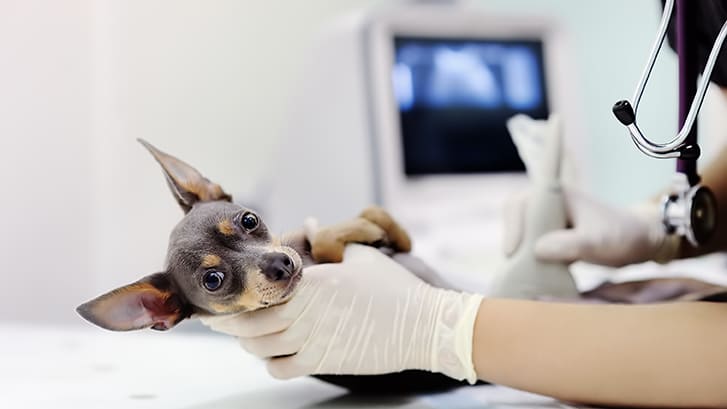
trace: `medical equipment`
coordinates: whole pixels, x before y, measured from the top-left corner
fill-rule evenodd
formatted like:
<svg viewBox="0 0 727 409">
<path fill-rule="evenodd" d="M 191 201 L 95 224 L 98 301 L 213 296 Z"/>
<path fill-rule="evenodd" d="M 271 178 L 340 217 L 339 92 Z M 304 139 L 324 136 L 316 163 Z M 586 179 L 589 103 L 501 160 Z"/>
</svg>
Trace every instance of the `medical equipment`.
<svg viewBox="0 0 727 409">
<path fill-rule="evenodd" d="M 507 124 L 512 137 L 525 164 L 532 183 L 531 194 L 525 215 L 521 242 L 516 250 L 503 266 L 495 271 L 488 295 L 499 297 L 531 299 L 539 297 L 555 297 L 565 299 L 575 299 L 579 297 L 579 291 L 567 265 L 561 263 L 543 262 L 536 259 L 534 250 L 537 239 L 547 232 L 567 228 L 566 206 L 561 187 L 562 137 L 560 119 L 553 115 L 548 121 L 534 120 L 524 115 L 519 115 L 510 119 Z"/>
<path fill-rule="evenodd" d="M 674 6 L 675 0 L 667 0 L 665 5 L 655 41 L 633 97 L 633 104 L 627 100 L 617 101 L 613 107 L 613 111 L 618 120 L 627 127 L 633 141 L 639 150 L 649 156 L 656 158 L 677 158 L 677 172 L 674 178 L 671 191 L 664 197 L 662 207 L 662 221 L 668 232 L 685 236 L 693 246 L 703 245 L 713 234 L 717 223 L 716 199 L 708 188 L 701 185 L 696 165 L 700 150 L 697 140 L 697 131 L 695 122 L 702 104 L 718 54 L 727 33 L 727 21 L 722 27 L 715 41 L 706 64 L 699 87 L 695 89 L 698 72 L 695 50 L 694 13 L 691 8 L 698 2 L 683 0 L 677 0 L 677 50 L 679 62 L 679 120 L 681 128 L 673 139 L 665 143 L 657 143 L 645 137 L 637 124 L 636 117 L 642 95 L 664 40 Z M 693 100 L 687 111 L 689 98 Z"/>
<path fill-rule="evenodd" d="M 535 17 L 503 15 L 461 4 L 418 4 L 404 3 L 377 8 L 339 19 L 319 37 L 308 58 L 297 95 L 291 99 L 291 113 L 282 136 L 281 149 L 276 159 L 271 191 L 262 210 L 276 231 L 299 225 L 306 216 L 315 215 L 325 224 L 349 218 L 373 202 L 385 206 L 413 236 L 414 251 L 437 270 L 458 275 L 460 283 L 472 291 L 486 289 L 487 274 L 504 261 L 500 248 L 501 211 L 506 198 L 528 186 L 524 168 L 506 130 L 505 121 L 519 111 L 544 120 L 553 111 L 570 120 L 563 122 L 565 140 L 575 159 L 585 156 L 577 120 L 579 102 L 573 87 L 568 38 L 556 21 Z"/>
</svg>

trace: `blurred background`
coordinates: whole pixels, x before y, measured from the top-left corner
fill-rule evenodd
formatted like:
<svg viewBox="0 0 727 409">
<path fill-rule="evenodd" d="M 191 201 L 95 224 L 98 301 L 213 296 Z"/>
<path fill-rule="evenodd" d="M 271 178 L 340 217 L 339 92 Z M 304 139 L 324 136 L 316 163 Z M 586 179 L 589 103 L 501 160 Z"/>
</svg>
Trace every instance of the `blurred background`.
<svg viewBox="0 0 727 409">
<path fill-rule="evenodd" d="M 366 139 L 381 126 L 362 127 L 381 107 L 375 104 L 381 82 L 360 80 L 359 76 L 376 75 L 376 39 L 356 40 L 368 16 L 395 3 L 369 0 L 244 1 L 128 0 L 0 1 L 0 175 L 3 187 L 0 204 L 0 317 L 1 321 L 81 324 L 74 306 L 107 290 L 163 268 L 168 234 L 182 216 L 157 165 L 134 139 L 143 138 L 194 165 L 243 203 L 259 209 L 279 231 L 295 228 L 302 212 L 336 220 L 359 205 L 388 198 L 386 188 L 397 189 L 373 163 L 349 163 L 357 155 L 377 155 Z M 494 16 L 542 20 L 559 31 L 559 57 L 544 67 L 550 73 L 568 73 L 566 81 L 549 82 L 547 92 L 562 99 L 551 111 L 560 106 L 580 176 L 578 186 L 614 204 L 629 204 L 651 195 L 668 182 L 673 163 L 648 159 L 637 151 L 610 111 L 614 101 L 631 96 L 654 35 L 660 11 L 658 1 L 480 0 L 448 6 L 469 8 Z M 651 134 L 669 137 L 676 128 L 676 62 L 672 52 L 665 52 L 649 84 L 641 121 Z M 722 95 L 711 90 L 701 119 L 707 154 L 724 139 Z M 479 195 L 496 196 L 493 207 L 509 192 L 500 179 L 488 194 L 488 184 L 482 184 Z M 421 225 L 426 218 L 404 220 L 416 235 L 437 235 Z M 496 254 L 500 230 L 484 228 L 490 253 Z M 344 180 L 329 184 L 323 174 L 344 174 Z M 341 215 L 329 212 L 330 202 L 341 200 Z M 276 189 L 292 192 L 298 199 L 277 195 Z M 291 165 L 299 175 L 285 176 Z M 434 204 L 420 212 L 442 209 Z M 350 99 L 340 93 L 351 87 Z M 485 216 L 495 221 L 496 211 Z"/>
</svg>

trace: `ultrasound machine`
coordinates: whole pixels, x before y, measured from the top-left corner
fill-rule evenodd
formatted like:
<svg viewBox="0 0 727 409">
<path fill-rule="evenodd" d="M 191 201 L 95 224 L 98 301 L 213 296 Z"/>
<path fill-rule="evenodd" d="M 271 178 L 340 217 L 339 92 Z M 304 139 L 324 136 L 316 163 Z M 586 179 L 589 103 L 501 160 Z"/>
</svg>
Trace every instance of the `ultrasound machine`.
<svg viewBox="0 0 727 409">
<path fill-rule="evenodd" d="M 568 39 L 556 22 L 537 17 L 512 16 L 490 13 L 486 9 L 447 4 L 400 4 L 342 17 L 320 34 L 307 56 L 296 93 L 291 100 L 280 145 L 271 174 L 272 189 L 264 203 L 266 217 L 279 231 L 300 225 L 306 216 L 317 216 L 323 224 L 349 219 L 372 202 L 387 207 L 413 236 L 415 254 L 472 291 L 486 285 L 485 273 L 503 260 L 500 247 L 502 210 L 507 198 L 528 186 L 523 164 L 505 126 L 506 120 L 519 112 L 539 120 L 556 111 L 563 119 L 565 144 L 576 159 L 583 149 L 576 135 L 579 131 L 571 81 Z"/>
</svg>

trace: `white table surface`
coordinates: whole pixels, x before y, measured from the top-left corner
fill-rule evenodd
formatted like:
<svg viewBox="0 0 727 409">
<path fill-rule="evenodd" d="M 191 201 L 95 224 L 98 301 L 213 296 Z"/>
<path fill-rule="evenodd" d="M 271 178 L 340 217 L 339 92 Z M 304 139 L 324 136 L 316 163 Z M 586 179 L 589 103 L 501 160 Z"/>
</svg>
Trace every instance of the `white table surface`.
<svg viewBox="0 0 727 409">
<path fill-rule="evenodd" d="M 492 386 L 462 388 L 448 393 L 409 397 L 360 397 L 348 394 L 345 390 L 310 378 L 281 381 L 271 378 L 260 361 L 241 350 L 233 338 L 208 333 L 197 333 L 176 329 L 167 333 L 149 331 L 118 333 L 105 331 L 90 325 L 71 327 L 21 325 L 0 322 L 0 409 L 35 408 L 111 409 L 118 408 L 242 408 L 260 409 L 275 408 L 336 408 L 389 407 L 446 409 L 481 408 L 565 408 L 572 407 L 545 397 Z M 607 278 L 616 282 L 658 277 L 691 277 L 727 286 L 727 255 L 720 254 L 693 260 L 677 261 L 665 266 L 649 263 L 617 270 L 588 266 L 575 273 L 579 286 L 587 288 Z"/>
<path fill-rule="evenodd" d="M 343 389 L 309 378 L 280 381 L 270 378 L 261 362 L 241 350 L 234 339 L 220 336 L 179 332 L 159 333 L 148 331 L 129 333 L 113 333 L 90 327 L 75 327 L 30 326 L 0 323 L 0 408 L 71 408 L 75 409 L 150 408 L 252 408 L 256 409 L 279 408 L 430 408 L 434 409 L 493 408 L 567 408 L 571 407 L 548 398 L 501 387 L 488 386 L 461 388 L 451 392 L 408 397 L 361 397 L 349 394 Z"/>
</svg>

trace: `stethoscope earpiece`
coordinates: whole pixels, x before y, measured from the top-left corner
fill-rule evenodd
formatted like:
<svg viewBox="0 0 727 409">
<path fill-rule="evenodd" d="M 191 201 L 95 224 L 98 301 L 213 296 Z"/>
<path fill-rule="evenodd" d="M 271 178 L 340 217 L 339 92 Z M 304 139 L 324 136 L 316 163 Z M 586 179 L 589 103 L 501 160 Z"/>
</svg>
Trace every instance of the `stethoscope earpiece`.
<svg viewBox="0 0 727 409">
<path fill-rule="evenodd" d="M 699 145 L 693 144 L 688 145 L 684 145 L 679 149 L 680 159 L 689 160 L 694 160 L 698 159 L 701 155 L 701 149 Z"/>
<path fill-rule="evenodd" d="M 614 104 L 612 110 L 617 119 L 625 126 L 629 126 L 635 122 L 635 113 L 631 105 L 628 100 L 620 100 Z"/>
</svg>

